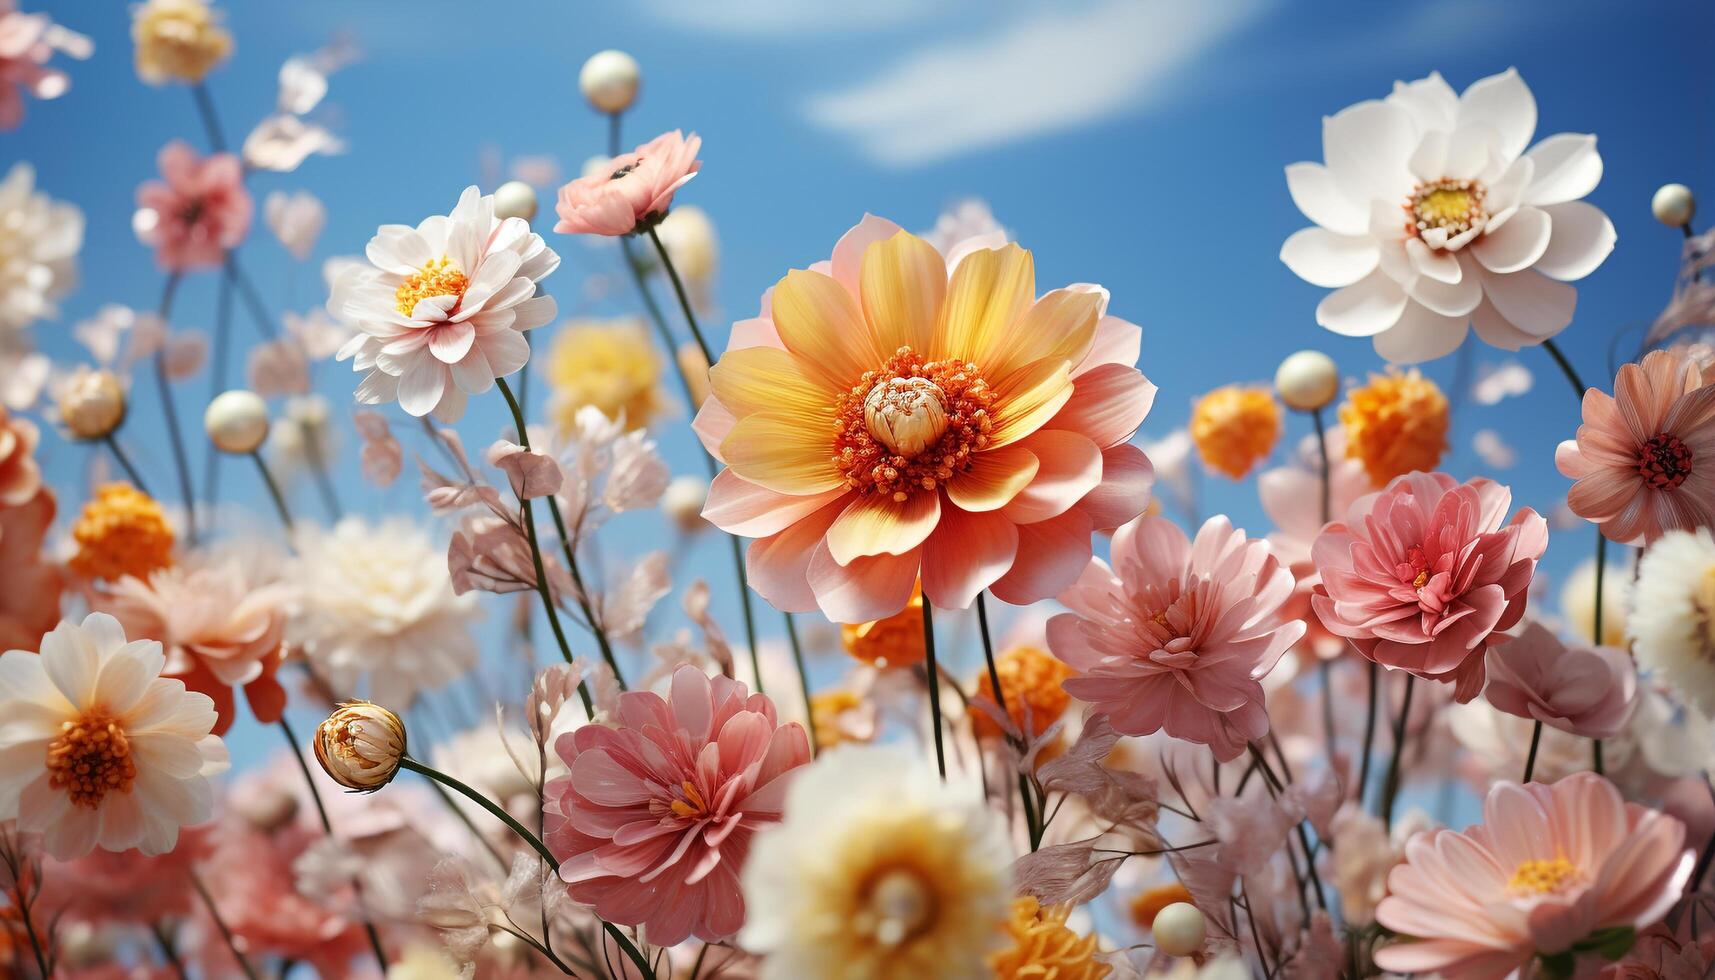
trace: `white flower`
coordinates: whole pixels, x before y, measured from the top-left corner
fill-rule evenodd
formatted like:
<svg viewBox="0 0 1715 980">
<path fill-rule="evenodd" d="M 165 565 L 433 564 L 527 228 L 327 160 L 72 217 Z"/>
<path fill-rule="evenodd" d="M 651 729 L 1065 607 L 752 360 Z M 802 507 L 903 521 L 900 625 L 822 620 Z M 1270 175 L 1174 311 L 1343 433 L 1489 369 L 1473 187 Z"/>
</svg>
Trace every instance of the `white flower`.
<svg viewBox="0 0 1715 980">
<path fill-rule="evenodd" d="M 840 976 L 888 977 L 902 980 L 989 975 L 983 959 L 1005 935 L 1001 927 L 1009 910 L 1012 849 L 1002 816 L 985 806 L 980 788 L 965 779 L 943 782 L 918 753 L 900 745 L 844 746 L 826 753 L 798 774 L 787 792 L 783 822 L 758 832 L 742 874 L 747 920 L 738 940 L 743 948 L 763 955 L 763 980 Z"/>
<path fill-rule="evenodd" d="M 1603 212 L 1579 200 L 1597 186 L 1603 167 L 1592 135 L 1558 133 L 1525 150 L 1536 128 L 1536 102 L 1515 69 L 1477 81 L 1457 96 L 1438 73 L 1411 83 L 1397 82 L 1388 98 L 1358 103 L 1323 121 L 1324 164 L 1296 162 L 1285 170 L 1293 201 L 1316 224 L 1289 237 L 1280 257 L 1297 275 L 1316 285 L 1337 289 L 1318 305 L 1317 322 L 1339 335 L 1372 338 L 1377 352 L 1396 363 L 1437 359 L 1457 348 L 1471 325 L 1485 342 L 1509 350 L 1542 343 L 1569 325 L 1577 294 L 1566 282 L 1583 278 L 1600 265 L 1615 244 L 1615 229 Z"/>
<path fill-rule="evenodd" d="M 95 612 L 78 624 L 66 620 L 42 638 L 40 655 L 15 649 L 0 657 L 0 821 L 16 819 L 20 830 L 42 834 L 47 852 L 60 861 L 79 858 L 97 847 L 116 852 L 136 848 L 146 855 L 163 854 L 175 846 L 181 826 L 199 823 L 213 815 L 213 790 L 208 777 L 228 768 L 225 744 L 210 732 L 217 718 L 212 700 L 204 694 L 188 692 L 181 681 L 159 677 L 165 661 L 162 645 L 153 639 L 128 642 L 117 619 Z"/>
<path fill-rule="evenodd" d="M 284 173 L 294 171 L 311 155 L 341 153 L 345 147 L 343 141 L 323 127 L 309 123 L 291 114 L 280 113 L 266 117 L 247 136 L 241 150 L 243 161 L 252 168 Z"/>
<path fill-rule="evenodd" d="M 1584 559 L 1569 575 L 1562 586 L 1560 596 L 1560 612 L 1566 628 L 1581 644 L 1593 640 L 1595 600 L 1595 563 L 1593 559 Z M 1632 586 L 1631 569 L 1610 563 L 1605 570 L 1602 591 L 1603 625 L 1599 645 L 1625 648 L 1627 614 Z"/>
<path fill-rule="evenodd" d="M 1692 532 L 1670 530 L 1649 547 L 1641 559 L 1627 628 L 1639 666 L 1676 690 L 1685 701 L 1698 707 L 1705 716 L 1715 714 L 1715 539 L 1705 527 Z"/>
<path fill-rule="evenodd" d="M 67 293 L 76 281 L 75 261 L 83 240 L 84 216 L 76 206 L 54 200 L 35 190 L 35 171 L 29 163 L 18 162 L 0 182 L 0 334 L 24 329 L 39 319 L 57 314 L 53 301 Z"/>
<path fill-rule="evenodd" d="M 312 193 L 304 190 L 289 194 L 282 191 L 273 191 L 264 201 L 264 217 L 269 228 L 290 254 L 300 261 L 308 259 L 326 222 L 326 211 L 321 201 Z"/>
<path fill-rule="evenodd" d="M 329 683 L 340 697 L 354 696 L 366 678 L 369 699 L 403 712 L 421 691 L 451 682 L 476 665 L 479 651 L 469 629 L 478 612 L 475 597 L 454 595 L 443 549 L 433 545 L 424 531 L 403 519 L 371 525 L 358 518 L 346 518 L 330 530 L 302 523 L 294 536 L 298 554 L 286 573 L 296 592 L 287 638 L 301 647 L 318 677 Z"/>
<path fill-rule="evenodd" d="M 384 224 L 366 246 L 372 267 L 347 271 L 334 283 L 328 312 L 351 322 L 361 332 L 339 351 L 338 359 L 354 358 L 354 370 L 367 373 L 356 392 L 359 402 L 376 405 L 397 399 L 406 412 L 419 418 L 432 412 L 445 423 L 462 417 L 467 395 L 487 392 L 498 379 L 521 369 L 531 352 L 522 332 L 551 322 L 557 310 L 552 296 L 536 296 L 535 284 L 556 268 L 560 257 L 520 218 L 497 219 L 492 196 L 481 196 L 474 186 L 466 189 L 450 216 L 432 216 L 415 227 Z"/>
</svg>

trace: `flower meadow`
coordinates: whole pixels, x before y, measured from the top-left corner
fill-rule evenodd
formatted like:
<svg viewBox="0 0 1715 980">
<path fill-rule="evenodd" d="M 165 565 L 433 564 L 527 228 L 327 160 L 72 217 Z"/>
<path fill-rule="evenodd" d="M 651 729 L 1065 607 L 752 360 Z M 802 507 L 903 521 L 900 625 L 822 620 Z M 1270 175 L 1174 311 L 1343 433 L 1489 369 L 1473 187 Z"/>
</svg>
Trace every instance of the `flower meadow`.
<svg viewBox="0 0 1715 980">
<path fill-rule="evenodd" d="M 1589 196 L 1604 174 L 1595 135 L 1539 132 L 1537 99 L 1518 71 L 1383 83 L 1323 118 L 1321 161 L 1285 161 L 1280 191 L 1309 225 L 1277 228 L 1284 268 L 1323 292 L 1273 378 L 1184 391 L 1172 366 L 1144 358 L 1137 287 L 1058 280 L 979 203 L 949 211 L 927 232 L 861 212 L 811 260 L 756 284 L 754 316 L 724 317 L 711 296 L 720 243 L 698 189 L 734 175 L 695 131 L 631 132 L 643 66 L 617 49 L 590 54 L 577 84 L 610 139 L 574 179 L 458 186 L 337 249 L 307 314 L 275 305 L 247 271 L 246 244 L 270 235 L 299 263 L 314 253 L 329 216 L 314 192 L 316 162 L 345 142 L 315 111 L 356 49 L 339 43 L 284 64 L 276 103 L 232 145 L 210 90 L 238 45 L 206 0 L 146 0 L 128 12 L 135 71 L 156 98 L 189 100 L 203 129 L 167 138 L 133 194 L 136 261 L 159 272 L 157 307 L 106 306 L 73 327 L 74 357 L 37 343 L 80 282 L 84 214 L 24 161 L 0 181 L 0 975 L 24 980 L 295 977 L 856 980 L 1181 978 L 1698 978 L 1715 971 L 1715 373 L 1715 231 L 1697 235 L 1692 190 L 1670 183 L 1649 204 L 1684 248 L 1667 311 L 1640 337 L 1618 336 L 1613 371 L 1580 376 L 1558 341 L 1611 332 L 1576 318 L 1579 282 L 1602 271 L 1618 236 Z M 1503 475 L 1445 473 L 1454 411 L 1528 389 L 1532 369 L 1568 387 L 1553 457 L 1519 461 L 1562 478 L 1565 505 L 1546 514 L 1516 500 Z M 0 128 L 49 112 L 96 49 L 70 25 L 0 0 Z M 586 318 L 576 266 L 594 247 L 617 259 L 626 318 Z M 1417 365 L 1477 348 L 1512 353 L 1496 373 L 1446 391 Z M 1254 494 L 1267 527 L 1199 511 L 1195 474 Z M 1144 436 L 1159 396 L 1191 402 L 1190 423 L 1163 439 Z M 218 492 L 221 468 L 252 470 L 268 495 L 249 508 Z M 212 337 L 174 315 L 182 292 L 219 294 Z M 1553 590 L 1538 567 L 1551 547 L 1591 557 Z M 656 439 L 687 425 L 698 457 L 675 474 Z M 50 478 L 46 455 L 76 443 L 88 460 L 78 480 Z M 377 515 L 345 504 L 399 486 L 417 507 Z M 265 765 L 233 767 L 238 738 L 267 737 Z M 253 192 L 261 173 L 302 175 L 303 190 Z M 316 379 L 338 377 L 350 400 L 320 396 Z M 1373 348 L 1386 368 L 1341 370 Z M 1489 429 L 1486 460 L 1512 450 Z"/>
</svg>

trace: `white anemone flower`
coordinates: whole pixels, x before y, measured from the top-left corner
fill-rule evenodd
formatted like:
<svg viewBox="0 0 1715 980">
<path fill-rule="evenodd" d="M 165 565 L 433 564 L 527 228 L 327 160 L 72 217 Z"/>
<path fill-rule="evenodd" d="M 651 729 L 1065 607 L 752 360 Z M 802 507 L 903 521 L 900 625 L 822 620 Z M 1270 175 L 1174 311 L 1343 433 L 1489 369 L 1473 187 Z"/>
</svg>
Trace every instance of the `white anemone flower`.
<svg viewBox="0 0 1715 980">
<path fill-rule="evenodd" d="M 1456 349 L 1472 326 L 1483 341 L 1509 351 L 1542 343 L 1568 326 L 1573 314 L 1577 291 L 1566 283 L 1586 277 L 1602 263 L 1616 242 L 1614 226 L 1600 210 L 1580 200 L 1598 185 L 1603 169 L 1593 134 L 1556 134 L 1527 149 L 1538 121 L 1535 98 L 1514 69 L 1476 81 L 1458 96 L 1439 74 L 1396 86 L 1386 99 L 1360 102 L 1323 121 L 1324 164 L 1296 162 L 1285 170 L 1293 201 L 1316 225 L 1293 234 L 1282 247 L 1281 258 L 1297 275 L 1313 284 L 1336 289 L 1317 306 L 1317 322 L 1339 335 L 1372 338 L 1377 352 L 1391 361 L 1406 363 L 1435 359 Z"/>
<path fill-rule="evenodd" d="M 396 400 L 407 413 L 419 417 L 431 414 L 449 424 L 462 416 L 468 395 L 487 392 L 498 379 L 522 369 L 531 352 L 522 332 L 552 322 L 557 308 L 552 296 L 536 296 L 536 284 L 559 265 L 559 256 L 520 218 L 497 219 L 493 196 L 481 196 L 475 186 L 465 189 L 451 215 L 426 217 L 418 226 L 383 225 L 365 249 L 371 266 L 346 269 L 334 283 L 327 310 L 360 330 L 338 353 L 339 360 L 354 358 L 354 370 L 367 373 L 356 389 L 358 402 L 374 405 Z"/>
</svg>

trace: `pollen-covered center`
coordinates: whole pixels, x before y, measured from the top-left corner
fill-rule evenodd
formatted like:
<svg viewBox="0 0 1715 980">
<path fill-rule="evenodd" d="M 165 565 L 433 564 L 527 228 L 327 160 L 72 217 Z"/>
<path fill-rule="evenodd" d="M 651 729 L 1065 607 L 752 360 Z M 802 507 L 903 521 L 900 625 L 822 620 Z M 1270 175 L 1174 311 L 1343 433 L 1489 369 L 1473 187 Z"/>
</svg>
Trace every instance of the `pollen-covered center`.
<svg viewBox="0 0 1715 980">
<path fill-rule="evenodd" d="M 659 816 L 665 817 L 669 814 L 680 819 L 691 820 L 709 816 L 709 808 L 703 796 L 691 781 L 685 780 L 669 797 L 652 799 L 649 804 L 651 812 Z"/>
<path fill-rule="evenodd" d="M 913 867 L 890 867 L 871 879 L 852 923 L 855 930 L 884 946 L 897 946 L 921 934 L 933 924 L 937 910 L 937 896 L 932 884 L 924 879 L 922 872 Z"/>
<path fill-rule="evenodd" d="M 1582 879 L 1581 871 L 1564 857 L 1557 857 L 1551 860 L 1533 859 L 1522 862 L 1517 868 L 1508 883 L 1509 891 L 1519 895 L 1557 894 L 1579 883 Z"/>
<path fill-rule="evenodd" d="M 1639 473 L 1651 488 L 1658 490 L 1673 490 L 1680 486 L 1690 474 L 1693 458 L 1692 451 L 1677 437 L 1663 433 L 1652 437 L 1639 448 L 1636 465 Z"/>
<path fill-rule="evenodd" d="M 396 289 L 396 308 L 404 316 L 411 317 L 418 303 L 424 299 L 451 295 L 461 300 L 469 285 L 469 280 L 457 264 L 444 255 L 427 263 L 416 272 L 406 278 Z"/>
<path fill-rule="evenodd" d="M 59 734 L 47 745 L 47 767 L 50 788 L 65 791 L 74 805 L 93 809 L 99 806 L 109 792 L 129 792 L 136 779 L 137 771 L 128 737 L 119 722 L 100 707 L 83 712 L 75 719 L 62 722 Z"/>
<path fill-rule="evenodd" d="M 995 395 L 973 363 L 955 360 L 928 361 L 909 347 L 900 347 L 883 368 L 869 372 L 837 401 L 833 462 L 853 489 L 866 493 L 885 493 L 900 502 L 917 490 L 932 491 L 971 465 L 973 454 L 987 447 L 993 425 L 991 410 Z"/>
<path fill-rule="evenodd" d="M 1408 233 L 1425 240 L 1426 244 L 1438 248 L 1481 227 L 1488 217 L 1485 207 L 1485 189 L 1481 183 L 1473 180 L 1444 178 L 1436 181 L 1419 183 L 1405 204 Z"/>
</svg>

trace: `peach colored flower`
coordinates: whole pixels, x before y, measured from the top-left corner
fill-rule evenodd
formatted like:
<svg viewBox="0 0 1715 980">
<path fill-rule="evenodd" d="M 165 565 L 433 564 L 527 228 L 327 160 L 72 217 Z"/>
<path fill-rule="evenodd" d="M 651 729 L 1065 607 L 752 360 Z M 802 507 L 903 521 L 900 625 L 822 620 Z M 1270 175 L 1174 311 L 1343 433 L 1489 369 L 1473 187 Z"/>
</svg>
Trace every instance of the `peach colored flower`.
<svg viewBox="0 0 1715 980">
<path fill-rule="evenodd" d="M 1467 703 L 1483 689 L 1484 653 L 1496 634 L 1511 628 L 1523 615 L 1536 563 L 1547 546 L 1547 521 L 1526 507 L 1503 525 L 1511 499 L 1510 489 L 1483 478 L 1460 484 L 1447 474 L 1414 472 L 1393 480 L 1383 491 L 1357 499 L 1342 522 L 1331 523 L 1316 540 L 1311 553 L 1323 582 L 1311 605 L 1325 629 L 1350 640 L 1366 659 L 1428 679 L 1457 683 L 1455 698 Z"/>
<path fill-rule="evenodd" d="M 696 158 L 702 140 L 694 133 L 687 138 L 677 129 L 610 160 L 599 172 L 572 181 L 560 188 L 555 209 L 559 219 L 553 230 L 561 233 L 618 236 L 638 233 L 654 227 L 666 216 L 676 191 L 690 181 L 700 169 L 701 161 Z"/>
<path fill-rule="evenodd" d="M 93 49 L 90 39 L 55 23 L 48 15 L 39 12 L 25 13 L 17 10 L 14 0 L 0 0 L 0 130 L 14 130 L 21 124 L 25 112 L 23 92 L 43 101 L 58 98 L 70 88 L 70 82 L 65 72 L 46 66 L 56 52 L 81 60 L 89 57 Z"/>
<path fill-rule="evenodd" d="M 157 264 L 164 270 L 178 272 L 222 266 L 227 252 L 243 242 L 253 217 L 253 201 L 244 184 L 243 166 L 239 158 L 227 152 L 201 157 L 185 142 L 176 140 L 164 146 L 157 157 L 162 180 L 147 181 L 139 187 L 133 225 L 140 242 L 155 249 Z"/>
<path fill-rule="evenodd" d="M 1574 513 L 1597 524 L 1602 534 L 1618 543 L 1640 545 L 1654 540 L 1667 530 L 1685 530 L 1715 524 L 1715 384 L 1715 370 L 1706 372 L 1684 355 L 1670 351 L 1651 351 L 1640 364 L 1624 364 L 1617 374 L 1613 397 L 1594 388 L 1584 392 L 1583 421 L 1574 439 L 1562 442 L 1556 450 L 1556 465 L 1562 474 L 1577 481 L 1568 493 L 1567 504 Z"/>
<path fill-rule="evenodd" d="M 39 431 L 33 423 L 21 417 L 12 416 L 0 405 L 0 507 L 15 507 L 23 505 L 33 498 L 41 486 L 41 472 L 33 452 L 39 441 Z"/>
<path fill-rule="evenodd" d="M 1049 649 L 1079 674 L 1063 684 L 1068 693 L 1110 716 L 1114 729 L 1125 735 L 1145 735 L 1164 729 L 1170 736 L 1210 746 L 1220 760 L 1231 760 L 1244 752 L 1246 744 L 1269 733 L 1269 723 L 1261 680 L 1304 632 L 1304 623 L 1282 621 L 1279 611 L 1293 591 L 1293 577 L 1261 540 L 1247 538 L 1222 515 L 1204 523 L 1193 541 L 1165 518 L 1141 517 L 1117 529 L 1112 542 L 1112 567 L 1094 557 L 1077 583 L 1057 597 L 1072 611 L 1048 620 Z"/>
<path fill-rule="evenodd" d="M 646 690 L 620 695 L 617 729 L 590 724 L 560 736 L 554 747 L 571 772 L 549 782 L 546 792 L 545 841 L 561 862 L 560 873 L 575 901 L 591 905 L 610 922 L 644 926 L 649 943 L 671 947 L 691 935 L 712 942 L 732 937 L 744 922 L 745 905 L 738 877 L 756 831 L 779 820 L 792 770 L 809 762 L 809 742 L 800 724 L 778 724 L 774 706 L 763 694 L 750 695 L 744 684 L 682 664 L 673 674 L 668 699 Z"/>
<path fill-rule="evenodd" d="M 1483 694 L 1494 707 L 1509 714 L 1529 718 L 1576 735 L 1598 739 L 1612 738 L 1624 728 L 1634 708 L 1637 691 L 1636 669 L 1627 651 L 1616 647 L 1588 647 L 1565 644 L 1548 629 L 1533 620 L 1517 637 L 1507 637 L 1489 648 L 1486 657 L 1487 685 Z"/>
<path fill-rule="evenodd" d="M 44 485 L 29 501 L 17 506 L 0 506 L 0 649 L 36 650 L 44 633 L 52 629 L 60 619 L 60 599 L 65 584 L 62 569 L 43 554 L 43 544 L 56 513 L 56 503 L 52 492 Z"/>
<path fill-rule="evenodd" d="M 789 273 L 765 298 L 761 316 L 736 324 L 727 353 L 712 370 L 713 395 L 700 409 L 695 426 L 706 447 L 729 467 L 712 483 L 704 517 L 730 533 L 756 537 L 748 556 L 751 584 L 778 609 L 821 612 L 842 623 L 882 619 L 904 607 L 920 574 L 923 592 L 935 606 L 965 609 L 985 587 L 1007 602 L 1026 603 L 1049 597 L 1074 583 L 1091 555 L 1091 531 L 1123 525 L 1146 507 L 1153 472 L 1143 452 L 1127 442 L 1148 411 L 1156 389 L 1135 369 L 1142 331 L 1104 312 L 1108 295 L 1098 287 L 1072 286 L 1037 298 L 1032 254 L 1014 245 L 969 250 L 948 275 L 948 260 L 927 243 L 878 218 L 869 217 L 839 240 L 831 262 Z"/>
<path fill-rule="evenodd" d="M 1311 595 L 1321 582 L 1310 553 L 1315 539 L 1324 527 L 1321 480 L 1315 443 L 1309 439 L 1297 463 L 1264 471 L 1258 478 L 1257 487 L 1261 505 L 1277 528 L 1267 536 L 1269 546 L 1295 577 L 1295 590 L 1282 615 L 1286 620 L 1304 620 L 1308 629 L 1302 645 L 1324 660 L 1336 657 L 1346 650 L 1346 641 L 1325 629 L 1311 611 Z M 1345 513 L 1358 498 L 1374 490 L 1362 462 L 1346 457 L 1344 428 L 1336 425 L 1327 432 L 1326 443 L 1330 460 L 1328 514 L 1330 519 Z"/>
<path fill-rule="evenodd" d="M 1385 945 L 1375 953 L 1375 963 L 1386 971 L 1432 973 L 1476 980 L 1506 977 L 1538 956 L 1561 957 L 1569 969 L 1581 957 L 1599 966 L 1600 958 L 1576 947 L 1598 932 L 1629 927 L 1640 931 L 1658 922 L 1680 897 L 1693 866 L 1693 853 L 1685 847 L 1685 826 L 1677 819 L 1624 800 L 1612 783 L 1592 773 L 1581 771 L 1550 785 L 1501 782 L 1491 787 L 1484 802 L 1484 822 L 1461 833 L 1441 828 L 1417 834 L 1406 844 L 1406 860 L 1388 875 L 1389 894 L 1377 907 L 1377 922 L 1409 939 Z"/>
</svg>

